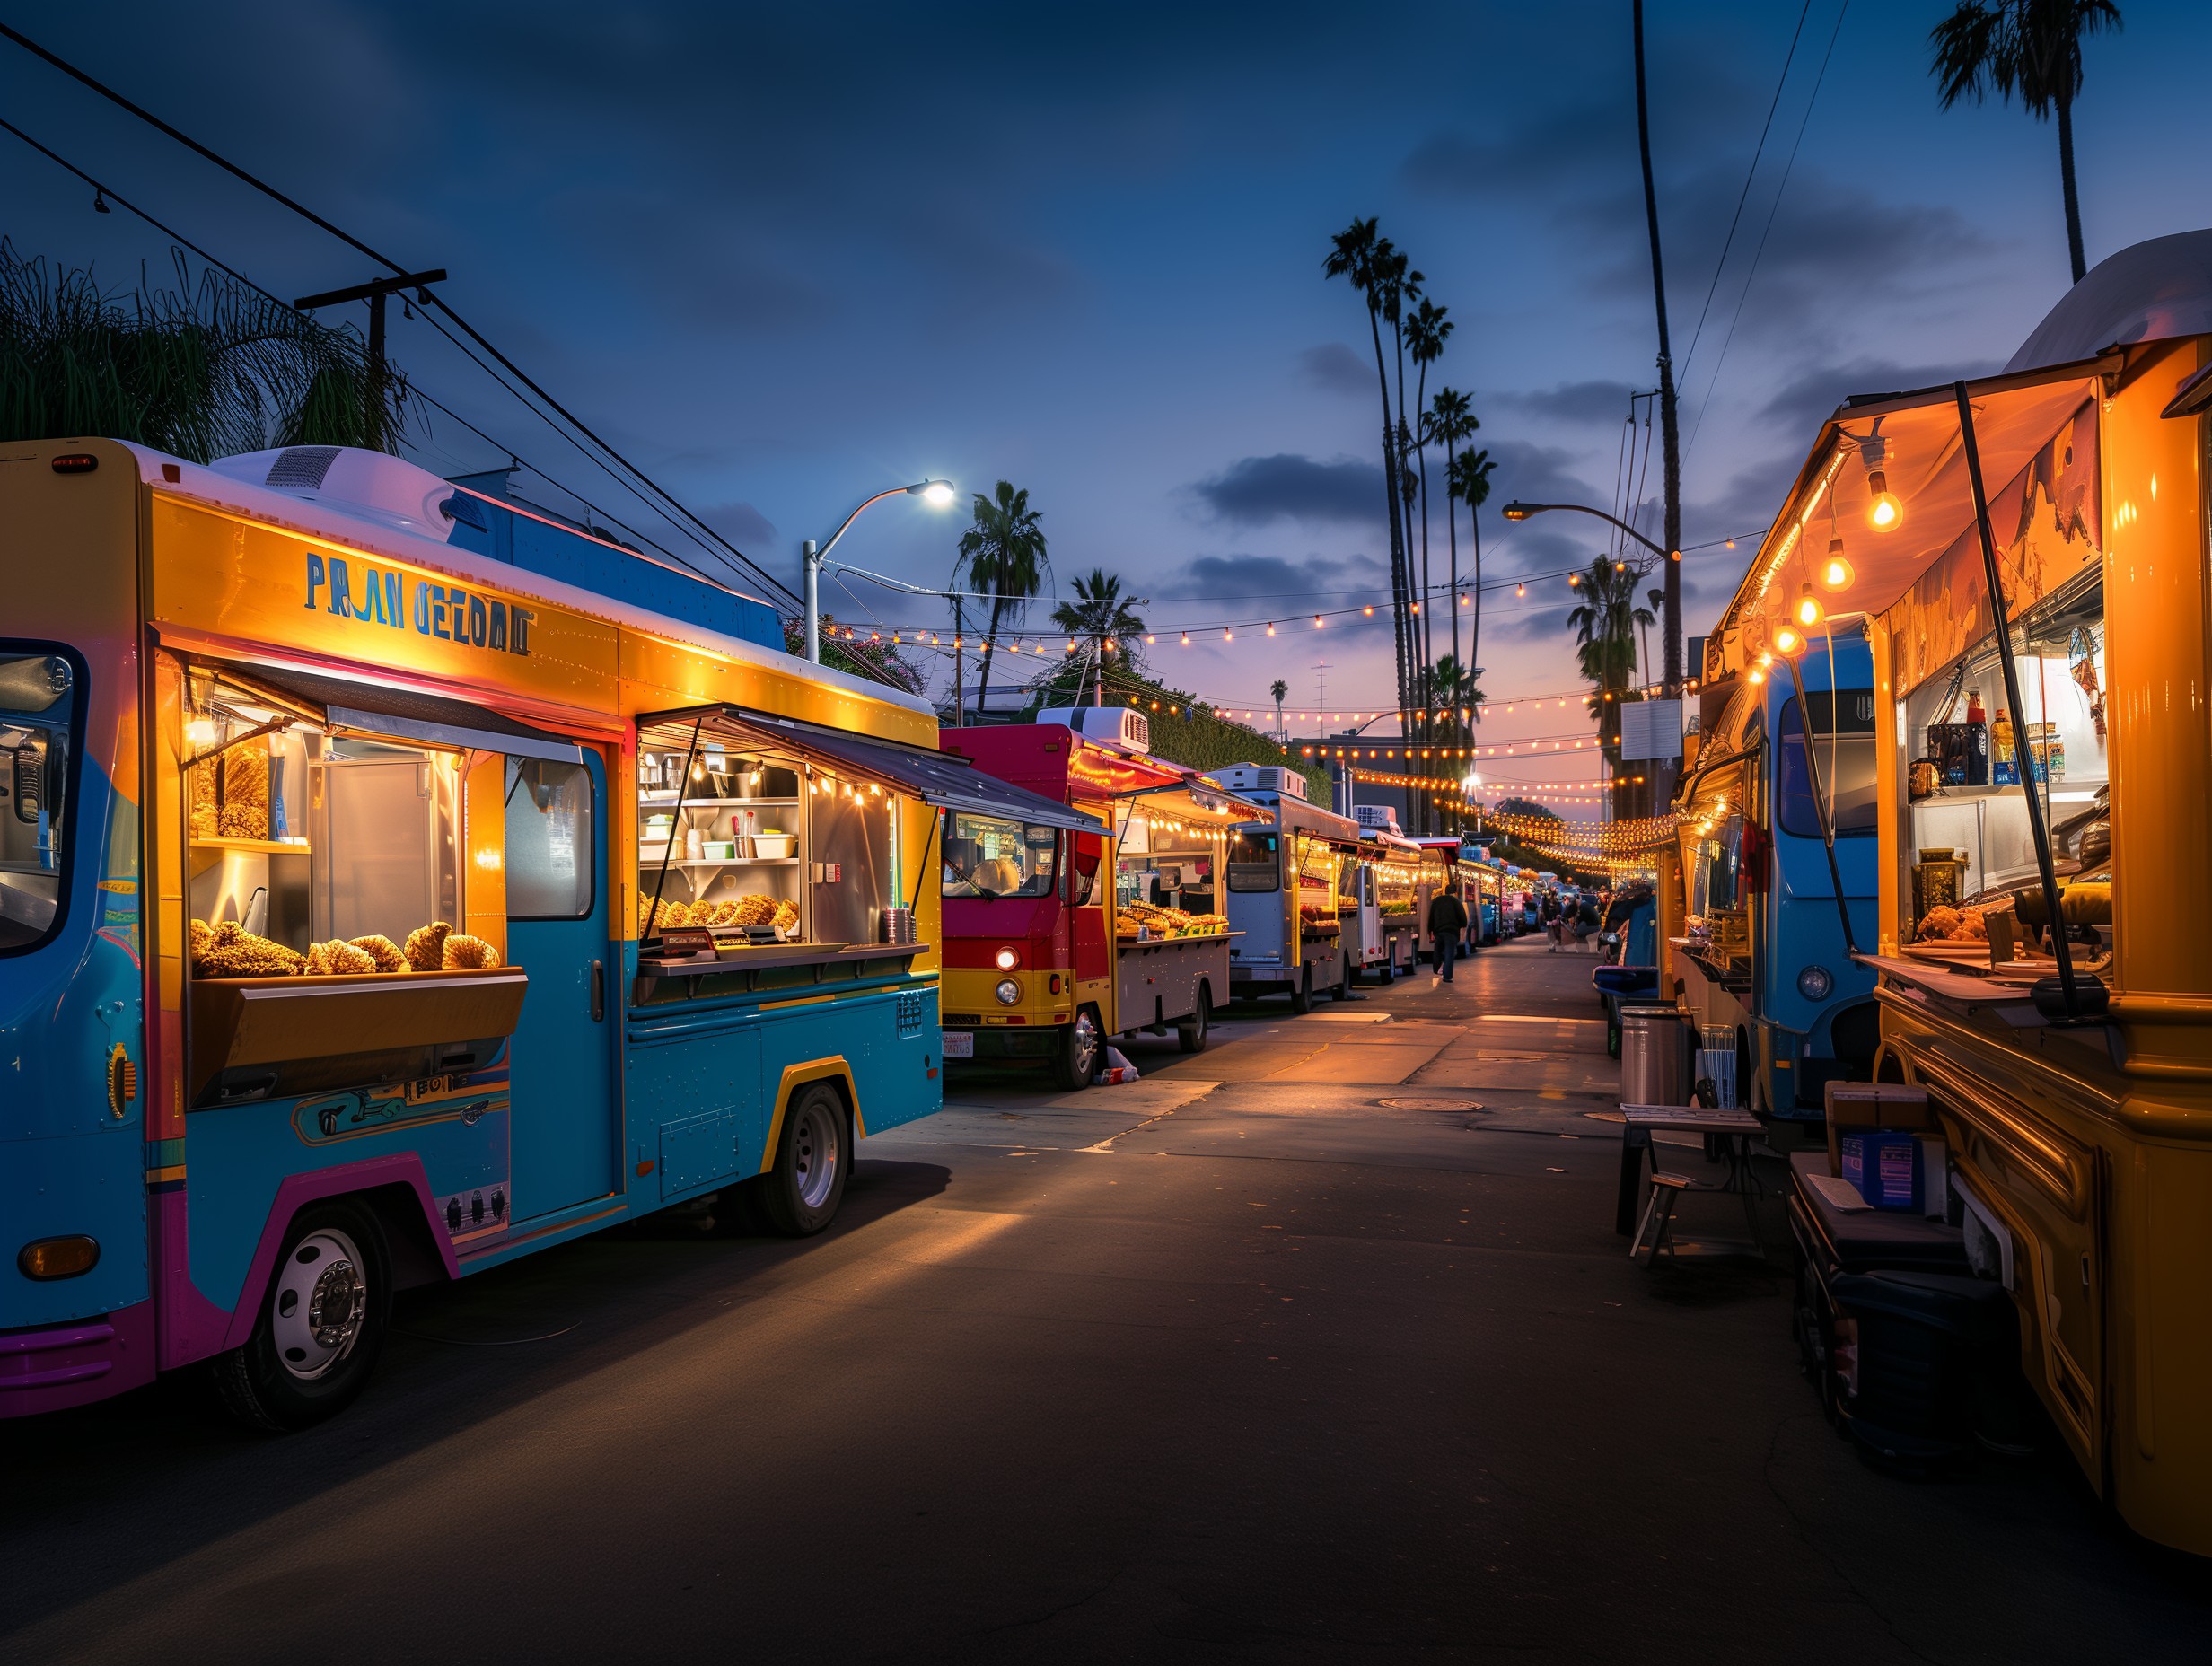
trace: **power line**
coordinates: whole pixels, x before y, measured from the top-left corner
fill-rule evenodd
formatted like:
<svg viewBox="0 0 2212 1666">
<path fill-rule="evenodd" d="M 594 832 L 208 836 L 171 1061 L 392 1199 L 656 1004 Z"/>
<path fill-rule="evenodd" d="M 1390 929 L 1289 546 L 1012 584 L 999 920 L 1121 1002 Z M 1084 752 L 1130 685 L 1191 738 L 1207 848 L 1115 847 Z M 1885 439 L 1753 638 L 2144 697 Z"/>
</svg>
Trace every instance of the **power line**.
<svg viewBox="0 0 2212 1666">
<path fill-rule="evenodd" d="M 1707 413 L 1732 341 L 1777 215 L 1826 74 L 1850 2 L 1843 0 L 1796 134 L 1729 325 L 1702 405 L 1684 454 L 1693 447 Z"/>
<path fill-rule="evenodd" d="M 100 180 L 83 170 L 15 125 L 0 118 L 0 127 L 83 182 L 93 184 L 99 196 L 125 209 L 238 284 L 287 311 L 296 311 L 291 303 L 274 294 Z M 463 417 L 410 379 L 406 385 L 409 392 L 536 474 L 602 521 L 640 540 L 702 581 L 726 590 L 721 582 L 575 491 L 552 474 L 520 458 L 517 452 Z M 580 453 L 605 470 L 605 465 L 579 448 Z M 610 477 L 634 492 L 633 488 L 610 471 Z M 453 344 L 466 354 L 466 346 Z"/>
<path fill-rule="evenodd" d="M 1764 145 L 1786 83 L 1813 0 L 1804 0 L 1761 131 L 1719 256 L 1698 322 L 1683 362 L 1685 376 L 1694 357 L 1697 346 L 1726 261 L 1739 222 L 1763 154 Z"/>
<path fill-rule="evenodd" d="M 399 276 L 409 269 L 54 53 L 12 27 L 0 22 L 0 34 L 259 192 Z M 641 483 L 647 490 L 756 576 L 759 583 L 797 609 L 798 596 L 714 530 L 520 369 L 435 292 L 425 291 L 426 304 L 443 311 L 458 328 L 530 390 Z"/>
</svg>

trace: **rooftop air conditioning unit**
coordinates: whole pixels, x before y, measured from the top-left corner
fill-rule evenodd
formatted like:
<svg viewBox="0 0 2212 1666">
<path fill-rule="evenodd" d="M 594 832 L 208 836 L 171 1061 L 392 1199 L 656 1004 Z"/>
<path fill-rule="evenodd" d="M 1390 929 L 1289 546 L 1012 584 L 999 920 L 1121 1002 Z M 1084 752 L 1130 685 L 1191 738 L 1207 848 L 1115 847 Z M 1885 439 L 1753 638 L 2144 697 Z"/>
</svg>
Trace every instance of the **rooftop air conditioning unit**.
<svg viewBox="0 0 2212 1666">
<path fill-rule="evenodd" d="M 1064 724 L 1085 740 L 1112 746 L 1135 753 L 1149 754 L 1149 720 L 1144 714 L 1128 706 L 1080 706 L 1046 709 L 1039 714 L 1040 723 Z"/>
<path fill-rule="evenodd" d="M 1388 806 L 1362 804 L 1355 807 L 1356 820 L 1363 829 L 1374 829 L 1398 834 L 1400 830 L 1393 808 Z"/>
<path fill-rule="evenodd" d="M 1262 791 L 1303 799 L 1309 798 L 1308 781 L 1301 771 L 1281 766 L 1264 766 L 1244 763 L 1210 772 L 1210 778 L 1233 791 Z"/>
</svg>

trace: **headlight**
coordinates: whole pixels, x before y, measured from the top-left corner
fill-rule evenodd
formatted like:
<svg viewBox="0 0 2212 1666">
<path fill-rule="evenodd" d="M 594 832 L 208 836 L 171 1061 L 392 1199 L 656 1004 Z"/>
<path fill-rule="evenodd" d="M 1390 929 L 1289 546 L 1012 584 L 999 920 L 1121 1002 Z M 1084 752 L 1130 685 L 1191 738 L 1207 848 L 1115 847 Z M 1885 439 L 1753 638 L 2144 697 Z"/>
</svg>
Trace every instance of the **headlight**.
<svg viewBox="0 0 2212 1666">
<path fill-rule="evenodd" d="M 1010 978 L 1000 981 L 995 987 L 995 997 L 1003 1004 L 1012 1006 L 1020 1001 L 1022 993 L 1021 986 L 1015 980 Z"/>
<path fill-rule="evenodd" d="M 997 968 L 1003 971 L 1013 969 L 1018 963 L 1018 954 L 1012 946 L 1003 946 L 996 952 L 995 962 Z"/>
<path fill-rule="evenodd" d="M 1833 976 L 1823 967 L 1816 964 L 1807 966 L 1801 970 L 1796 980 L 1799 993 L 1810 1001 L 1824 1000 L 1834 987 Z"/>
</svg>

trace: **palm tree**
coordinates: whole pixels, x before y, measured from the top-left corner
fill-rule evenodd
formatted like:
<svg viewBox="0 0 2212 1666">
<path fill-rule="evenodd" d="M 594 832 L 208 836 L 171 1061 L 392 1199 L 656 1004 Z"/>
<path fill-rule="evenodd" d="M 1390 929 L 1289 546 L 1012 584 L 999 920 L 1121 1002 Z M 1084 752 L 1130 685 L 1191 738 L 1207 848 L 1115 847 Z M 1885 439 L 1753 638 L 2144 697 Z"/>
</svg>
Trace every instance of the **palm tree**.
<svg viewBox="0 0 2212 1666">
<path fill-rule="evenodd" d="M 1620 696 L 1632 683 L 1637 665 L 1637 630 L 1654 622 L 1654 614 L 1636 601 L 1637 575 L 1623 563 L 1601 556 L 1580 578 L 1584 601 L 1567 617 L 1576 635 L 1578 668 L 1593 687 L 1588 709 L 1599 723 L 1601 749 L 1616 768 L 1619 765 Z"/>
<path fill-rule="evenodd" d="M 1479 428 L 1479 421 L 1472 416 L 1470 397 L 1448 387 L 1441 389 L 1430 404 L 1425 425 L 1428 437 L 1443 443 L 1446 448 L 1447 530 L 1449 557 L 1449 605 L 1452 615 L 1452 656 L 1457 661 L 1460 652 L 1458 609 L 1460 600 L 1456 545 L 1456 512 L 1452 506 L 1457 499 L 1453 478 L 1457 465 L 1457 447 Z"/>
<path fill-rule="evenodd" d="M 1271 683 L 1269 692 L 1277 710 L 1278 723 L 1278 738 L 1286 739 L 1286 731 L 1284 726 L 1283 707 L 1289 688 L 1286 681 L 1278 679 Z"/>
<path fill-rule="evenodd" d="M 1030 601 L 1040 592 L 1049 574 L 1046 536 L 1040 527 L 1041 513 L 1030 508 L 1028 492 L 1003 479 L 997 482 L 994 497 L 973 495 L 973 522 L 959 541 L 953 586 L 988 597 L 990 611 L 978 691 L 979 716 L 988 702 L 989 672 L 1001 625 L 1010 618 L 1017 623 Z"/>
<path fill-rule="evenodd" d="M 1449 495 L 1469 504 L 1473 540 L 1473 613 L 1468 653 L 1470 663 L 1479 660 L 1479 631 L 1482 604 L 1481 559 L 1479 510 L 1489 495 L 1492 474 L 1496 466 L 1486 448 L 1456 454 L 1447 466 Z M 1479 425 L 1471 416 L 1468 418 L 1470 432 Z"/>
<path fill-rule="evenodd" d="M 1399 705 L 1407 706 L 1410 688 L 1404 621 L 1407 549 L 1400 516 L 1400 466 L 1396 426 L 1392 420 L 1388 373 L 1380 332 L 1390 285 L 1386 278 L 1397 258 L 1389 240 L 1379 237 L 1375 217 L 1356 220 L 1331 239 L 1331 250 L 1323 264 L 1324 279 L 1343 276 L 1365 301 L 1382 410 L 1382 470 L 1386 491 L 1386 514 L 1390 541 Z"/>
<path fill-rule="evenodd" d="M 2085 36 L 2123 28 L 2120 13 L 2111 0 L 1964 0 L 1930 32 L 1931 72 L 1940 82 L 1940 107 L 1946 110 L 1963 97 L 1979 104 L 1991 88 L 2008 104 L 2016 92 L 2024 110 L 2040 121 L 2056 113 L 2064 207 L 2073 283 L 2080 284 L 2086 271 L 2076 188 L 2071 109 L 2084 84 L 2082 43 Z"/>
<path fill-rule="evenodd" d="M 1143 599 L 1123 597 L 1119 577 L 1095 567 L 1090 574 L 1075 579 L 1075 601 L 1059 603 L 1053 614 L 1054 624 L 1089 645 L 1088 655 L 1096 671 L 1093 704 L 1103 705 L 1103 684 L 1110 663 L 1117 662 L 1132 675 L 1142 671 L 1142 660 L 1135 641 L 1145 633 L 1145 622 L 1135 609 L 1149 604 Z"/>
<path fill-rule="evenodd" d="M 1426 475 L 1426 447 L 1432 436 L 1426 415 L 1426 380 L 1428 366 L 1439 358 L 1454 327 L 1446 315 L 1448 310 L 1422 296 L 1406 328 L 1408 352 L 1417 366 L 1416 411 L 1422 418 L 1414 441 L 1421 516 L 1421 575 L 1420 596 L 1424 610 L 1420 630 L 1422 662 L 1434 662 L 1432 590 L 1429 574 L 1428 522 Z"/>
<path fill-rule="evenodd" d="M 1471 745 L 1473 720 L 1486 697 L 1476 684 L 1473 672 L 1462 666 L 1455 654 L 1441 656 L 1429 672 L 1434 699 L 1447 710 L 1443 742 L 1447 746 Z M 1460 715 L 1463 710 L 1470 715 L 1464 719 Z"/>
<path fill-rule="evenodd" d="M 94 434 L 137 443 L 198 463 L 251 451 L 305 443 L 396 450 L 405 430 L 406 381 L 394 373 L 375 374 L 364 339 L 349 329 L 330 329 L 212 269 L 193 280 L 180 253 L 175 257 L 177 288 L 123 294 L 101 290 L 88 269 L 48 270 L 43 259 L 26 260 L 0 239 L 0 442 Z"/>
</svg>

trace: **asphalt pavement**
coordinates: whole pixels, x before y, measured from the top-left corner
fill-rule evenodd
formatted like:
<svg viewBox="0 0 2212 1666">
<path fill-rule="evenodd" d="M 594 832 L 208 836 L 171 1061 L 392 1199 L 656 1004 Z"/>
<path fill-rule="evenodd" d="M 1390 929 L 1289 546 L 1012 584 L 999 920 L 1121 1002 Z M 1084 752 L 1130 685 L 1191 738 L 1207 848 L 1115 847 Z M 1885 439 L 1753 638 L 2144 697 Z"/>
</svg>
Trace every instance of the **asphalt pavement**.
<svg viewBox="0 0 2212 1666">
<path fill-rule="evenodd" d="M 0 1426 L 0 1659 L 12 1662 L 645 1660 L 1159 1661 L 1406 1659 L 1874 1662 L 2200 1658 L 2212 1611 L 2201 1571 L 2132 1541 L 2055 1458 L 1990 1465 L 1961 1480 L 1910 1483 L 1866 1468 L 1822 1421 L 1790 1343 L 1779 1214 L 1762 1220 L 1778 1259 L 1713 1257 L 1640 1271 L 1611 1229 L 1620 1126 L 1588 961 L 1530 943 L 1482 952 L 1444 986 L 1427 973 L 1297 1020 L 1279 1003 L 1239 1005 L 1198 1057 L 1149 1038 L 1126 1048 L 1142 1080 L 1064 1096 L 1035 1076 L 973 1067 L 951 1078 L 944 1114 L 866 1142 L 839 1223 L 809 1242 L 708 1237 L 694 1215 L 663 1216 L 402 1301 L 381 1378 L 333 1425 L 280 1441 L 235 1433 L 185 1378 L 77 1414 Z M 1695 1198 L 1686 1230 L 1742 1232 L 1741 1212 Z"/>
</svg>

